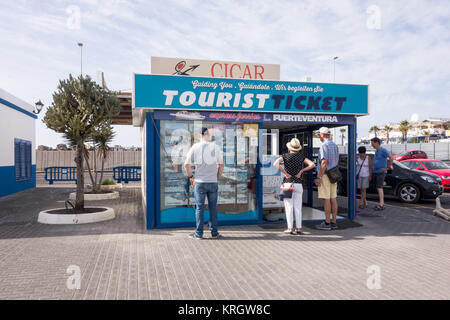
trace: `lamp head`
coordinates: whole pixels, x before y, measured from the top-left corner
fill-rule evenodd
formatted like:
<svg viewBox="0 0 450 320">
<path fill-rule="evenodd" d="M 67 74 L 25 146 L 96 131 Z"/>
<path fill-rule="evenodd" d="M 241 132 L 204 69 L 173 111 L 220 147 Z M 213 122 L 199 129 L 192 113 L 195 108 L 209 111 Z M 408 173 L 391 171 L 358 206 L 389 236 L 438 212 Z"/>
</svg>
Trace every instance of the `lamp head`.
<svg viewBox="0 0 450 320">
<path fill-rule="evenodd" d="M 40 99 L 39 101 L 35 103 L 35 107 L 37 109 L 32 111 L 34 112 L 32 113 L 39 114 L 42 109 L 44 105 L 41 101 Z"/>
</svg>

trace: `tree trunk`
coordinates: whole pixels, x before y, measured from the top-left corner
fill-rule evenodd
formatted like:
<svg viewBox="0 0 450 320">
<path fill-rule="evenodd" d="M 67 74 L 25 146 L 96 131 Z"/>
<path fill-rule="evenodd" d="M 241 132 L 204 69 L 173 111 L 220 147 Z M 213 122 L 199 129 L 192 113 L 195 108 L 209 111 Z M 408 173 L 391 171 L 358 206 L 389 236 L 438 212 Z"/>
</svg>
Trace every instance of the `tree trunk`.
<svg viewBox="0 0 450 320">
<path fill-rule="evenodd" d="M 100 180 L 98 185 L 98 189 L 99 193 L 101 191 L 101 187 L 103 178 L 104 165 L 105 159 L 107 157 L 102 156 L 102 165 L 101 169 Z"/>
<path fill-rule="evenodd" d="M 75 210 L 84 210 L 84 173 L 83 158 L 84 146 L 82 142 L 78 142 L 77 145 L 77 149 L 76 154 L 75 161 L 77 168 L 77 186 L 76 193 Z"/>
<path fill-rule="evenodd" d="M 95 146 L 93 150 L 94 156 L 94 164 L 93 164 L 95 176 L 95 189 L 93 185 L 93 190 L 97 190 L 98 189 L 97 184 L 98 186 L 98 179 L 97 181 L 98 176 L 97 171 L 97 156 L 96 149 Z"/>
<path fill-rule="evenodd" d="M 96 187 L 96 183 L 93 176 L 90 168 L 89 161 L 89 160 L 85 153 L 84 156 L 84 157 L 86 161 L 87 166 L 91 181 L 92 185 L 92 190 L 95 190 Z"/>
</svg>

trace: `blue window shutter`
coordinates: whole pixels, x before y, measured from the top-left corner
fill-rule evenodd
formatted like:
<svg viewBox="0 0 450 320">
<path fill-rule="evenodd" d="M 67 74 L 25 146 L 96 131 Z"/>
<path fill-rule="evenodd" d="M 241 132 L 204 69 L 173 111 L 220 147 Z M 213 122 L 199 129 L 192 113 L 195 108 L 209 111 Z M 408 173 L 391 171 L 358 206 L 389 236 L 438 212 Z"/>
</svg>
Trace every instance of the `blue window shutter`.
<svg viewBox="0 0 450 320">
<path fill-rule="evenodd" d="M 17 140 L 19 139 L 14 139 L 14 155 L 15 159 L 14 163 L 15 167 L 15 178 L 16 180 L 20 179 L 20 142 Z"/>
<path fill-rule="evenodd" d="M 15 179 L 19 181 L 21 180 L 32 179 L 32 142 L 14 138 L 14 153 Z"/>
<path fill-rule="evenodd" d="M 21 141 L 20 146 L 20 179 L 24 179 L 26 175 L 26 158 L 25 160 L 26 152 L 26 143 L 25 141 Z"/>
<path fill-rule="evenodd" d="M 31 179 L 32 177 L 32 172 L 31 164 L 32 160 L 31 147 L 31 142 L 26 141 L 26 148 L 25 161 L 26 171 L 25 178 L 27 179 Z"/>
</svg>

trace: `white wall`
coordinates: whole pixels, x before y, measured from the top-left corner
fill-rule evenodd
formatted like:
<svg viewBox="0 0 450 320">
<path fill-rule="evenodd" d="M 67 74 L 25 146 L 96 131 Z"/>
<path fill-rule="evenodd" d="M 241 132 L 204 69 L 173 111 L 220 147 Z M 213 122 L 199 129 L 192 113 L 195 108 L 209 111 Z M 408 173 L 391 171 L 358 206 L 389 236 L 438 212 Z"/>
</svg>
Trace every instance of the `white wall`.
<svg viewBox="0 0 450 320">
<path fill-rule="evenodd" d="M 32 112 L 34 109 L 34 107 L 30 104 L 11 94 L 4 90 L 0 88 L 0 98 L 1 98 L 27 111 Z"/>
<path fill-rule="evenodd" d="M 36 155 L 35 151 L 36 147 L 35 142 L 35 119 L 19 111 L 0 103 L 0 166 L 14 166 L 14 138 L 32 141 L 32 164 L 36 164 Z M 0 90 L 0 98 L 4 99 L 28 111 L 29 108 L 25 108 L 26 106 L 17 104 L 17 100 L 13 99 L 9 100 L 3 96 Z"/>
</svg>

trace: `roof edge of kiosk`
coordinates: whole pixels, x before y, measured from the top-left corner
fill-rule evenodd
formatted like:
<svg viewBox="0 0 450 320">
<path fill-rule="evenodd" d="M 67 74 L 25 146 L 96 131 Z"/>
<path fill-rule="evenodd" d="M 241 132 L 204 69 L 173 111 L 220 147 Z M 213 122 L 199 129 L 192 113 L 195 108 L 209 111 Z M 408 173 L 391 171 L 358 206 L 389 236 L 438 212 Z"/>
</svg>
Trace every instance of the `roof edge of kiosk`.
<svg viewBox="0 0 450 320">
<path fill-rule="evenodd" d="M 300 81 L 290 80 L 272 79 L 268 80 L 264 79 L 253 79 L 231 78 L 217 77 L 195 76 L 184 76 L 167 74 L 145 73 L 133 73 L 133 88 L 134 86 L 135 76 L 161 76 L 174 78 L 193 79 L 200 78 L 207 79 L 215 81 L 227 81 L 231 80 L 238 81 L 255 81 L 259 83 L 262 82 L 274 82 L 293 83 L 310 84 L 308 85 L 315 84 L 321 84 L 340 85 L 344 85 L 367 86 L 370 84 L 366 83 L 348 83 L 332 82 L 310 81 Z"/>
</svg>

